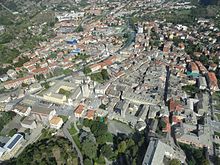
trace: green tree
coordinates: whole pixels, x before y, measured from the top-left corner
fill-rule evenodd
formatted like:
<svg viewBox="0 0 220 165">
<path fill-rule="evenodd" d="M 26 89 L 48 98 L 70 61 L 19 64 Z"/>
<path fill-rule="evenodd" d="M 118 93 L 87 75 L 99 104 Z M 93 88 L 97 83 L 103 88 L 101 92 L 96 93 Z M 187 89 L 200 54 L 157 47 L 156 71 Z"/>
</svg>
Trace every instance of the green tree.
<svg viewBox="0 0 220 165">
<path fill-rule="evenodd" d="M 106 141 L 109 142 L 113 142 L 113 135 L 111 133 L 107 132 L 106 135 Z"/>
<path fill-rule="evenodd" d="M 131 147 L 131 154 L 133 158 L 136 157 L 138 151 L 138 147 L 139 146 L 135 145 Z"/>
<path fill-rule="evenodd" d="M 84 119 L 83 121 L 83 125 L 86 127 L 87 127 L 91 128 L 92 124 L 93 121 L 92 121 L 88 119 Z"/>
<path fill-rule="evenodd" d="M 82 32 L 83 30 L 83 29 L 82 25 L 79 25 L 76 30 L 76 32 Z"/>
<path fill-rule="evenodd" d="M 209 64 L 208 63 L 208 59 L 209 60 L 207 56 L 205 55 L 201 55 L 199 58 L 200 61 L 205 65 Z"/>
<path fill-rule="evenodd" d="M 112 157 L 113 153 L 112 149 L 110 145 L 105 144 L 101 149 L 101 154 L 104 154 L 102 155 L 109 159 L 110 158 Z"/>
<path fill-rule="evenodd" d="M 102 69 L 101 72 L 101 73 L 103 80 L 108 80 L 109 78 L 109 77 L 108 73 L 106 69 Z"/>
<path fill-rule="evenodd" d="M 84 165 L 92 165 L 92 161 L 89 159 L 85 159 L 84 161 Z"/>
<path fill-rule="evenodd" d="M 169 163 L 169 165 L 181 165 L 181 162 L 177 159 L 172 159 Z"/>
<path fill-rule="evenodd" d="M 135 145 L 135 143 L 133 139 L 129 139 L 125 142 L 127 143 L 127 148 L 129 148 Z"/>
<path fill-rule="evenodd" d="M 10 130 L 9 134 L 7 134 L 11 137 L 15 134 L 17 133 L 17 129 L 16 128 L 12 128 L 14 129 Z"/>
<path fill-rule="evenodd" d="M 99 136 L 96 138 L 96 140 L 98 144 L 102 144 L 106 143 L 106 135 L 104 134 Z"/>
<path fill-rule="evenodd" d="M 202 161 L 202 165 L 209 165 L 209 163 L 210 165 L 209 160 L 205 159 Z"/>
<path fill-rule="evenodd" d="M 106 105 L 105 104 L 101 104 L 99 107 L 100 109 L 104 109 L 105 110 L 106 109 Z"/>
<path fill-rule="evenodd" d="M 90 159 L 94 159 L 96 157 L 97 153 L 97 145 L 93 142 L 87 139 L 83 142 L 82 146 L 82 150 L 83 154 L 90 158 Z"/>
<path fill-rule="evenodd" d="M 101 155 L 94 161 L 98 164 L 101 165 L 105 165 L 105 160 L 103 156 Z"/>
<path fill-rule="evenodd" d="M 127 142 L 123 141 L 119 143 L 118 148 L 118 153 L 124 153 L 127 147 L 126 143 Z"/>
<path fill-rule="evenodd" d="M 83 72 L 86 76 L 87 75 L 93 71 L 87 66 L 85 68 L 84 66 Z"/>
</svg>

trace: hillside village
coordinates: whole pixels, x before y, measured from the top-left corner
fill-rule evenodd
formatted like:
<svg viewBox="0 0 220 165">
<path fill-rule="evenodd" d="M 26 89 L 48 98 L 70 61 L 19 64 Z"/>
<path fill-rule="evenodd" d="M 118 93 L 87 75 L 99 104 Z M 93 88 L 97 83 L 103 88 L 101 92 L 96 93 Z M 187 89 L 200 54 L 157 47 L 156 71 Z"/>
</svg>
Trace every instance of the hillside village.
<svg viewBox="0 0 220 165">
<path fill-rule="evenodd" d="M 78 164 L 110 164 L 127 162 L 129 164 L 169 164 L 173 159 L 180 163 L 209 164 L 218 164 L 220 153 L 220 95 L 219 82 L 220 74 L 219 70 L 220 50 L 220 27 L 216 19 L 209 18 L 195 17 L 192 24 L 178 20 L 169 21 L 169 11 L 186 13 L 199 7 L 189 2 L 166 2 L 156 1 L 138 1 L 104 2 L 94 6 L 92 2 L 78 11 L 56 11 L 54 15 L 56 22 L 52 28 L 54 35 L 46 40 L 41 42 L 32 50 L 23 52 L 14 59 L 11 64 L 5 63 L 1 65 L 5 72 L 0 75 L 0 109 L 2 113 L 1 119 L 9 112 L 11 116 L 1 128 L 0 144 L 0 160 L 6 162 L 19 156 L 26 147 L 38 141 L 48 132 L 53 136 L 66 138 L 72 143 L 74 150 L 78 157 Z M 135 143 L 135 139 L 129 138 L 136 133 L 143 137 L 143 143 L 139 143 L 133 158 L 129 158 L 125 156 L 130 151 L 128 146 L 124 151 L 122 145 L 128 145 L 129 140 Z M 167 13 L 167 19 L 158 19 L 158 13 Z M 94 151 L 95 155 L 86 152 L 85 147 L 90 146 Z M 112 156 L 106 156 L 105 150 L 110 150 Z M 104 136 L 102 140 L 99 131 L 104 131 Z M 146 15 L 152 16 L 152 20 L 145 19 Z M 96 125 L 104 128 L 103 130 L 95 129 Z M 138 151 L 142 153 L 140 158 L 136 158 Z M 4 31 L 5 25 L 1 25 L 0 31 Z M 196 157 L 196 152 L 202 153 L 200 157 Z M 189 150 L 194 151 L 189 157 Z M 33 27 L 32 33 L 37 29 Z"/>
</svg>

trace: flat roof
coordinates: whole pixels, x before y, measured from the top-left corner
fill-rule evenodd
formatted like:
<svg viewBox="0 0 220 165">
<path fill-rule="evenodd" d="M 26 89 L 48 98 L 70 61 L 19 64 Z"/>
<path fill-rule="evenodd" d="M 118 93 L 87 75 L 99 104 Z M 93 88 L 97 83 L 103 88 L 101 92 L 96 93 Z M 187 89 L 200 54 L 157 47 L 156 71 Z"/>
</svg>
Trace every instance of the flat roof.
<svg viewBox="0 0 220 165">
<path fill-rule="evenodd" d="M 56 117 L 54 117 L 50 120 L 50 124 L 54 124 L 55 125 L 59 124 L 59 122 L 63 120 L 62 119 L 61 117 L 54 116 Z"/>
<path fill-rule="evenodd" d="M 12 149 L 23 136 L 20 134 L 16 134 L 5 144 L 4 148 L 11 149 Z"/>
</svg>

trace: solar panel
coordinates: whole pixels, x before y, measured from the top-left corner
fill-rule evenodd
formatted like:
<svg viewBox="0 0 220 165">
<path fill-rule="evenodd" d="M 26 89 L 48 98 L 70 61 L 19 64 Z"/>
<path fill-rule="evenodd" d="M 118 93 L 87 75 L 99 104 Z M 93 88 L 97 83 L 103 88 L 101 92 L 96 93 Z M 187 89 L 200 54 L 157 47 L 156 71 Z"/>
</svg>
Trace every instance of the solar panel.
<svg viewBox="0 0 220 165">
<path fill-rule="evenodd" d="M 7 148 L 12 149 L 14 146 L 18 141 L 18 139 L 19 141 L 21 137 L 22 139 L 22 136 L 18 134 L 8 146 Z"/>
</svg>

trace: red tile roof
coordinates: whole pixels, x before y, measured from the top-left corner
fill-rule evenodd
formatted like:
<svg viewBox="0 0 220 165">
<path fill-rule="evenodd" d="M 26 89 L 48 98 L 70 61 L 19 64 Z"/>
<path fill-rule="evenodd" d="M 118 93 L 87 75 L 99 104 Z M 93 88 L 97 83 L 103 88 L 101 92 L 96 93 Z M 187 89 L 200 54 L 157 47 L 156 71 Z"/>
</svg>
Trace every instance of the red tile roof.
<svg viewBox="0 0 220 165">
<path fill-rule="evenodd" d="M 80 104 L 75 110 L 74 113 L 78 114 L 82 114 L 82 113 L 84 109 L 84 105 Z"/>
<path fill-rule="evenodd" d="M 161 131 L 166 132 L 170 132 L 171 130 L 171 126 L 169 122 L 169 118 L 168 117 L 164 117 L 163 120 L 166 124 L 166 127 Z"/>
<path fill-rule="evenodd" d="M 86 114 L 86 118 L 88 119 L 92 119 L 93 120 L 95 114 L 95 110 L 88 110 Z"/>
<path fill-rule="evenodd" d="M 172 97 L 169 102 L 169 108 L 170 112 L 179 111 L 181 111 L 183 107 L 182 105 L 177 103 Z"/>
<path fill-rule="evenodd" d="M 213 86 L 218 86 L 218 82 L 216 76 L 214 72 L 208 72 L 208 75 L 209 81 L 212 87 Z"/>
</svg>

